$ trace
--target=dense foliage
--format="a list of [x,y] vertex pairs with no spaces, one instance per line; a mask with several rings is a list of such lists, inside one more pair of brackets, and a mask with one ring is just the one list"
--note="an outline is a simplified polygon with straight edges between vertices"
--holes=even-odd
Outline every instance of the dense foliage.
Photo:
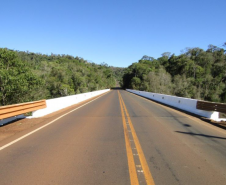
[[105,63],[99,65],[88,62],[82,58],[68,55],[45,55],[37,53],[16,51],[0,48],[0,105],[6,105],[38,100],[43,98],[47,99],[87,92],[113,87],[119,84],[124,88],[128,88],[179,96],[218,102],[226,102],[226,54],[225,49],[210,45],[206,51],[199,48],[189,48],[179,56],[168,53],[163,53],[161,57],[157,59],[144,55],[138,63],[134,63],[127,68],[110,67]]
[[89,63],[82,58],[65,55],[46,55],[29,52],[24,52],[14,51],[7,49],[0,49],[0,105],[5,105],[37,100],[45,98],[47,99],[87,92],[109,88],[115,85],[116,81],[115,77],[122,68],[117,68],[113,71],[112,67],[105,65],[98,65],[93,63]]
[[[134,63],[127,68],[123,77],[123,81],[122,86],[126,88],[136,89],[146,91],[173,95],[198,99],[202,99],[210,101],[221,102],[226,102],[226,54],[224,49],[211,45],[209,45],[208,49],[205,51],[199,48],[187,48],[185,52],[178,56],[168,53],[163,53],[161,57],[157,59],[147,56],[143,56],[141,60],[140,59],[138,63]],[[224,43],[224,48],[226,45]]]

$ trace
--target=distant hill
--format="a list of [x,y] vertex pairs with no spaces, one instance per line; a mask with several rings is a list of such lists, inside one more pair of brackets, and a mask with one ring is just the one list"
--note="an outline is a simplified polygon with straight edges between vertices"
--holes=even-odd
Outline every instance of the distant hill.
[[137,89],[147,91],[174,95],[179,96],[218,102],[226,102],[226,56],[225,49],[210,45],[206,51],[199,48],[187,48],[185,52],[178,56],[167,52],[163,53],[161,57],[157,59],[149,56],[145,55],[136,63],[131,64],[128,68],[122,68],[110,66],[104,62],[100,65],[87,61],[80,57],[75,57],[68,55],[58,55],[54,54],[48,55],[30,52],[16,51],[4,48],[0,48],[0,106],[37,100],[45,98],[46,99],[60,97],[114,87],[119,85],[125,88]]
[[[209,45],[208,49],[205,51],[199,48],[187,48],[185,52],[178,56],[177,56],[168,52],[162,54],[162,57],[155,59],[146,55],[141,58],[138,63],[134,63],[130,66],[124,71],[122,87],[158,93],[169,94],[184,97],[207,100],[217,102],[226,102],[226,56],[225,49],[217,47],[218,46]],[[225,47],[226,43],[222,46]]]
[[5,105],[37,100],[45,98],[46,99],[53,98],[81,93],[114,87],[117,79],[119,79],[118,69],[107,66],[90,63],[80,57],[75,57],[68,55],[56,55],[54,54],[48,55],[30,52],[16,51],[3,48],[0,48],[0,105]]

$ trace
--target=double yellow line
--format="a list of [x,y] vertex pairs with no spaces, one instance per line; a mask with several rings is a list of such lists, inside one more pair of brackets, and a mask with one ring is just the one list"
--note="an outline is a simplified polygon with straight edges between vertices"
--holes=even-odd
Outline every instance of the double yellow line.
[[128,112],[124,102],[118,90],[118,94],[120,103],[122,118],[124,131],[126,148],[127,154],[128,164],[130,177],[130,181],[132,185],[139,185],[139,183],[137,173],[136,165],[134,160],[134,156],[130,141],[129,134],[126,123],[126,119],[128,122],[128,124],[130,128],[137,153],[139,157],[140,164],[143,170],[144,175],[146,182],[147,185],[153,185],[155,184],[152,176],[150,171],[146,160],[142,149],[139,141],[132,123]]

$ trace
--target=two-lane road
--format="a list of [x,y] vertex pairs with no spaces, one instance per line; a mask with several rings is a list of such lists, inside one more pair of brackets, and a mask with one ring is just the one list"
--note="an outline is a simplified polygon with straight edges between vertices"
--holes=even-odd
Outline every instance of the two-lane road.
[[187,184],[219,184],[226,185],[226,131],[203,122],[198,119],[164,106],[158,104],[122,90],[113,90],[82,107],[64,116],[45,127],[15,143],[0,150],[0,184],[14,184],[18,185],[23,184],[71,184],[75,185],[92,184],[114,184],[118,185],[135,184]]

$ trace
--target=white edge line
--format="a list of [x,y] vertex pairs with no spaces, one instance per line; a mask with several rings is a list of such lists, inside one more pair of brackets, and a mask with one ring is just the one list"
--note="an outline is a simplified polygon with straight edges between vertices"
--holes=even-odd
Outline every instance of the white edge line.
[[96,98],[95,99],[88,102],[68,112],[64,114],[50,122],[34,130],[29,133],[24,135],[25,136],[22,136],[15,140],[7,144],[2,146],[1,148],[0,146],[0,151],[14,144],[15,143],[16,143],[21,140],[38,131],[46,127],[56,121],[65,116],[78,109],[90,103],[103,96],[104,94],[105,96],[105,93],[100,96]]

